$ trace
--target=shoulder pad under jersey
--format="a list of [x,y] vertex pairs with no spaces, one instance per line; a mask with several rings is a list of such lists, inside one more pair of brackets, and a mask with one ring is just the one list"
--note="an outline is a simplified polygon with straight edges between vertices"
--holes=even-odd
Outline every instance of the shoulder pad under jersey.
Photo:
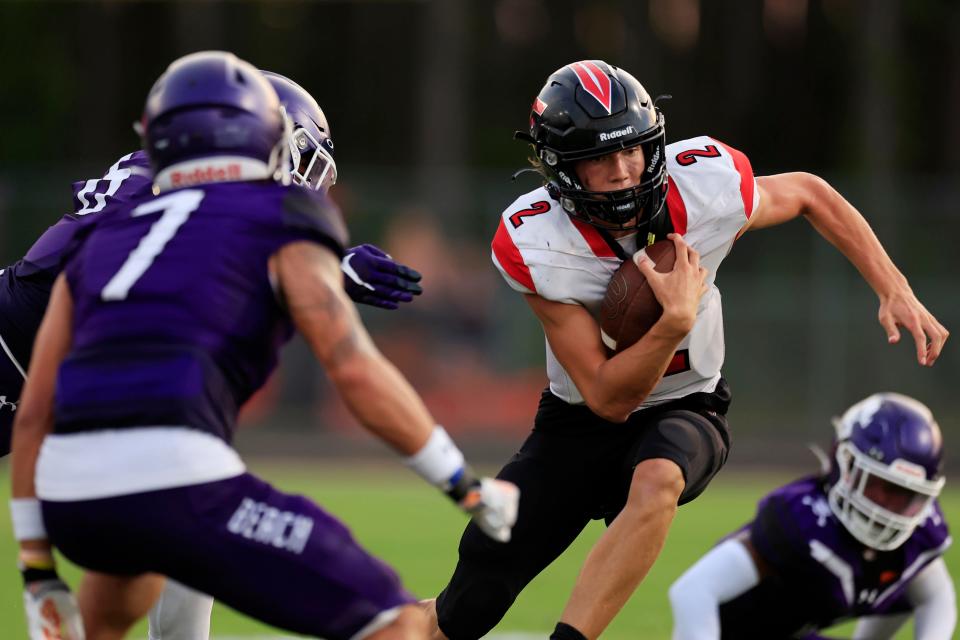
[[759,203],[759,194],[750,161],[745,154],[707,135],[671,143],[666,147],[669,178],[668,204],[676,231],[699,245],[699,251],[704,254],[732,239],[747,222]]
[[285,187],[286,192],[283,197],[283,223],[286,228],[294,232],[303,234],[305,239],[311,239],[329,247],[341,258],[344,254],[348,239],[348,233],[339,208],[327,195],[295,185]]
[[819,478],[812,477],[799,480],[777,489],[760,500],[755,519],[750,527],[750,539],[760,556],[779,572],[786,573],[804,566],[810,555],[810,540],[820,529],[832,531],[839,526],[830,508],[825,494],[821,487]]
[[124,155],[112,165],[102,177],[73,183],[74,201],[73,215],[82,216],[101,212],[109,205],[115,203],[127,203],[144,198],[151,193],[153,176],[146,153],[141,150]]

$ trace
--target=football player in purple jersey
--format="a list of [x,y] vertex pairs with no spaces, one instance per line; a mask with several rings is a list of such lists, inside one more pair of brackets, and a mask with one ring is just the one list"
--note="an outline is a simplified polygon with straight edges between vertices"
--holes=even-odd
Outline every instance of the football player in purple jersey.
[[937,499],[945,480],[941,472],[943,449],[941,432],[929,409],[915,400],[896,393],[878,393],[852,406],[837,421],[832,463],[822,475],[797,480],[770,493],[760,501],[755,519],[714,547],[675,582],[669,592],[674,618],[673,640],[822,638],[817,632],[845,620],[858,619],[853,638],[875,640],[891,638],[912,613],[916,640],[950,640],[957,623],[955,588],[942,556],[952,541]]
[[[29,360],[30,352],[55,279],[59,273],[62,253],[77,221],[101,213],[109,207],[120,206],[149,196],[154,178],[144,151],[135,151],[120,158],[102,177],[74,183],[74,211],[64,216],[40,236],[20,261],[0,271],[0,458],[9,452],[10,430]],[[322,110],[311,95],[291,80],[275,73],[264,72],[284,104],[294,127],[294,134],[290,142],[293,182],[325,193],[336,182],[337,172],[329,126]],[[354,302],[386,309],[398,309],[399,303],[408,302],[421,293],[420,274],[411,268],[393,261],[390,256],[374,245],[362,244],[348,249],[342,263],[345,290]]]
[[[21,260],[0,272],[0,442],[0,458],[9,453],[11,428],[29,361],[30,352],[55,280],[60,271],[62,254],[77,222],[82,219],[142,199],[150,194],[154,180],[146,152],[136,151],[121,157],[102,177],[73,183],[74,209],[40,236]],[[279,74],[264,72],[279,97],[293,128],[290,144],[292,181],[305,187],[325,192],[337,182],[337,168],[333,153],[333,142],[325,115],[311,95],[291,80]],[[393,310],[421,293],[420,274],[407,266],[394,262],[390,256],[371,243],[348,248],[341,263],[345,290],[354,302]],[[150,613],[150,639],[190,640],[207,636],[212,599],[183,588],[170,580],[161,598]],[[57,580],[31,585],[31,593],[51,595],[66,587]],[[42,602],[38,601],[34,609],[40,611]]]
[[100,214],[96,223],[80,222],[72,234],[38,335],[14,430],[11,510],[26,570],[51,571],[51,544],[88,571],[77,596],[84,619],[98,629],[97,639],[120,638],[154,604],[167,576],[269,624],[300,633],[329,638],[415,638],[426,633],[423,615],[388,567],[362,550],[342,524],[306,498],[285,494],[251,475],[230,445],[240,406],[262,385],[275,366],[279,349],[298,329],[360,423],[402,454],[410,468],[444,491],[495,540],[508,541],[520,496],[512,484],[475,476],[446,432],[435,424],[416,392],[374,346],[343,290],[341,268],[346,235],[338,209],[320,192],[287,185],[290,128],[271,83],[254,67],[224,52],[201,52],[176,60],[155,84],[147,98],[141,129],[156,194]]
[[[325,193],[336,183],[338,176],[330,127],[322,110],[313,97],[298,84],[279,74],[261,71],[276,91],[286,115],[291,120],[292,134],[289,138],[292,182]],[[373,245],[365,244],[349,248],[341,261],[345,290],[353,301],[386,309],[397,309],[400,302],[409,302],[422,291],[419,285],[420,276],[415,270],[392,261],[391,257]],[[148,615],[148,640],[195,640],[209,637],[210,617],[214,599],[182,585],[173,580],[167,580],[164,590]],[[98,621],[88,620],[87,627],[95,636],[100,630],[92,626]],[[144,171],[150,171],[145,153],[137,152],[143,160]]]

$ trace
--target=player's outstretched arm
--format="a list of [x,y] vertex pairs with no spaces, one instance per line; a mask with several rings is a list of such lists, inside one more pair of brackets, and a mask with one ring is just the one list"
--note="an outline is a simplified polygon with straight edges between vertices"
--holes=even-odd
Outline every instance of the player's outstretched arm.
[[271,268],[277,277],[292,319],[309,344],[354,416],[369,430],[407,458],[406,463],[431,483],[441,488],[465,510],[489,536],[502,541],[507,541],[516,518],[519,491],[511,483],[477,478],[466,464],[462,454],[442,428],[436,425],[421,399],[401,373],[378,351],[363,326],[355,309],[344,292],[340,265],[332,252],[317,244],[304,241],[287,244],[271,259]]
[[718,640],[721,636],[719,605],[733,599],[757,585],[761,576],[748,546],[749,540],[729,539],[714,547],[673,583],[668,592],[674,619],[672,640]]
[[75,601],[67,586],[57,575],[51,547],[43,523],[40,504],[36,497],[34,481],[36,462],[43,439],[53,428],[53,401],[56,373],[60,364],[70,349],[73,303],[65,278],[62,274],[55,283],[49,305],[35,342],[30,367],[14,423],[11,466],[12,478],[11,513],[15,537],[20,543],[19,564],[25,585],[24,601],[30,640],[57,638],[65,640],[82,640],[84,636],[82,621]]
[[953,637],[957,622],[957,602],[955,588],[945,562],[942,557],[934,561],[916,576],[907,587],[906,596],[914,607],[915,640],[946,640]]
[[911,333],[916,343],[918,363],[931,367],[938,357],[949,334],[945,327],[920,303],[905,277],[894,264],[862,215],[823,179],[808,173],[789,173],[756,178],[760,194],[760,203],[744,229],[756,229],[777,225],[802,215],[806,217],[818,232],[846,256],[859,271],[878,296],[880,303],[878,318],[886,333],[889,343],[900,342],[900,325]]
[[662,274],[655,271],[649,259],[638,265],[664,309],[662,316],[640,340],[612,358],[607,357],[597,322],[584,307],[547,300],[537,295],[529,294],[524,297],[540,321],[552,349],[565,370],[569,372],[586,403],[594,413],[612,422],[624,422],[660,381],[679,344],[690,331],[696,319],[697,303],[705,291],[704,282],[706,271],[700,267],[698,255],[675,233],[670,236],[676,244],[677,258],[672,272]]

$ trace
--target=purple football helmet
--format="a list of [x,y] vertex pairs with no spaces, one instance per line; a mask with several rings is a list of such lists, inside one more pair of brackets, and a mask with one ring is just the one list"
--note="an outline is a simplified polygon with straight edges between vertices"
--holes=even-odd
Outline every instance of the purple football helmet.
[[290,120],[293,131],[289,141],[289,149],[291,157],[291,176],[294,182],[317,190],[326,191],[337,182],[337,169],[333,154],[334,149],[329,126],[325,116],[315,99],[297,83],[279,74],[263,71],[264,75],[278,94],[281,104]]
[[928,507],[939,494],[946,480],[941,472],[943,444],[941,431],[928,407],[913,399],[896,393],[877,393],[853,405],[835,423],[837,434],[835,461],[828,497],[831,509],[852,535],[865,545],[883,551],[895,549],[904,543],[928,514]]
[[148,96],[139,129],[144,148],[150,159],[158,188],[175,188],[206,182],[265,179],[279,176],[276,170],[287,162],[285,141],[286,127],[276,92],[258,69],[230,53],[217,51],[207,51],[187,55],[173,62],[153,86]]

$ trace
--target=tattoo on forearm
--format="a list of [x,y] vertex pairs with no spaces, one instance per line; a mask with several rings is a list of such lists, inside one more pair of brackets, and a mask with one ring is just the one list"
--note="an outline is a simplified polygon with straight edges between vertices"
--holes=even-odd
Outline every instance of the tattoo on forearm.
[[336,365],[353,356],[359,348],[361,343],[359,333],[355,324],[351,323],[348,328],[347,334],[343,336],[332,346],[330,360],[330,365]]
[[[330,283],[328,278],[290,278],[286,284],[286,298],[288,311],[295,319],[299,318],[298,324],[310,342],[323,344],[322,348],[328,355],[327,365],[335,366],[356,353],[363,343],[363,331],[358,318],[340,290],[332,288],[339,283]],[[324,249],[308,246],[291,247],[288,273],[307,273],[317,270],[319,260],[327,257]],[[339,266],[328,265],[339,272]]]
[[311,292],[309,298],[301,301],[290,309],[293,316],[313,316],[306,323],[318,332],[334,330],[341,334],[329,347],[329,365],[336,365],[354,354],[362,342],[357,321],[340,296],[328,287],[322,286]]
[[300,295],[288,296],[289,311],[293,314],[317,314],[328,316],[332,321],[346,315],[346,309],[336,293],[325,284],[319,286],[311,287],[310,291]]

